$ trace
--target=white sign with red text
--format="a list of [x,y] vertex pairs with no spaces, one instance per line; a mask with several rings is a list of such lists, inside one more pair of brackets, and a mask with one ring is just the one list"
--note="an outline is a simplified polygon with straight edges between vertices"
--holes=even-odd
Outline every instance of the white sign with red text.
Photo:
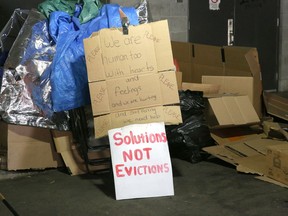
[[174,191],[172,169],[169,151],[164,123],[151,123],[147,124],[137,124],[126,126],[122,128],[113,129],[108,131],[109,137],[115,186],[116,196],[116,200],[138,198],[156,197],[165,196],[174,196]]

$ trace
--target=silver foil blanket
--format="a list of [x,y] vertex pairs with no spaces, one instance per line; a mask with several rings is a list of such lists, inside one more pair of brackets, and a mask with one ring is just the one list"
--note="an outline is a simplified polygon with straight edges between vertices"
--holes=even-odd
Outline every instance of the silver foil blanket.
[[[67,130],[69,129],[68,120],[68,113],[64,112],[60,113],[53,113],[51,110],[50,94],[51,90],[49,80],[49,76],[40,79],[41,74],[46,70],[48,70],[55,54],[55,44],[53,45],[49,36],[48,29],[48,25],[47,21],[43,15],[37,11],[31,10],[28,16],[20,30],[18,35],[9,52],[7,60],[5,61],[3,74],[2,85],[0,93],[0,115],[5,122],[14,124],[40,127],[52,129]],[[6,28],[13,28],[13,26],[6,26]]]

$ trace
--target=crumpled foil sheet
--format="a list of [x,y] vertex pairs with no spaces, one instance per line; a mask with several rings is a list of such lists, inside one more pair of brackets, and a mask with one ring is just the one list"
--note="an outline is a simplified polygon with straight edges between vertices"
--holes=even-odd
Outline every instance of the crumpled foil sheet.
[[[40,80],[40,75],[46,70],[47,70],[52,62],[55,52],[55,46],[49,41],[48,26],[47,20],[41,13],[34,10],[31,10],[16,39],[12,46],[4,65],[3,79],[0,94],[0,115],[5,122],[15,124],[33,126],[52,129],[65,130],[69,130],[68,120],[69,120],[68,112],[55,113],[51,114],[50,107],[50,93],[51,91],[48,76],[46,80]],[[46,102],[47,111],[41,107],[41,109],[33,102],[40,85],[44,85],[44,88],[41,88],[44,93],[45,98],[40,98]],[[8,28],[13,28],[13,26],[5,26]]]
[[141,2],[139,4],[135,6],[136,12],[138,16],[139,24],[144,24],[149,22],[149,15],[148,8],[148,4],[147,0],[141,0]]

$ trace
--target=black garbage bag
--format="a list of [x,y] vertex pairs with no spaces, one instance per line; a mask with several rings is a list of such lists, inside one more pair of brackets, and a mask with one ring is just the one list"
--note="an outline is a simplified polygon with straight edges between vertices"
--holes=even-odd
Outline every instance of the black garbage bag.
[[178,158],[192,163],[196,163],[204,160],[208,158],[209,154],[203,151],[202,148],[205,147],[215,145],[215,143],[210,134],[210,131],[208,127],[205,123],[204,112],[205,106],[205,102],[202,92],[186,90],[187,91],[179,91],[181,112],[182,114],[183,123],[179,125],[175,126],[166,126],[166,131],[170,153],[171,157]]

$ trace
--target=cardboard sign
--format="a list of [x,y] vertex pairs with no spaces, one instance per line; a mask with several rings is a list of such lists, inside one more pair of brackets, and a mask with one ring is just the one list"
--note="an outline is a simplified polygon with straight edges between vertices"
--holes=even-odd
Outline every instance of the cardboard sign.
[[166,196],[170,196],[174,195],[172,169],[164,122],[161,123],[139,124],[130,125],[122,128],[120,128],[109,130],[109,137],[112,161],[115,185],[116,195],[117,200],[125,199],[153,197]]
[[135,26],[129,26],[129,34],[124,36],[121,29],[114,28],[104,29],[94,33],[88,38],[84,40],[85,56],[88,73],[88,78],[89,82],[113,79],[128,76],[143,74],[153,74],[164,71],[174,71],[173,55],[171,49],[171,43],[167,19],[162,21],[152,22],[152,23]]
[[182,118],[181,111],[178,106],[154,106],[156,107],[151,107],[124,111],[112,113],[107,115],[99,116],[94,118],[95,134],[95,138],[100,138],[108,135],[108,130],[125,126],[133,124],[141,124],[155,122],[164,122],[168,125],[174,124],[177,122],[178,124],[182,123]]

